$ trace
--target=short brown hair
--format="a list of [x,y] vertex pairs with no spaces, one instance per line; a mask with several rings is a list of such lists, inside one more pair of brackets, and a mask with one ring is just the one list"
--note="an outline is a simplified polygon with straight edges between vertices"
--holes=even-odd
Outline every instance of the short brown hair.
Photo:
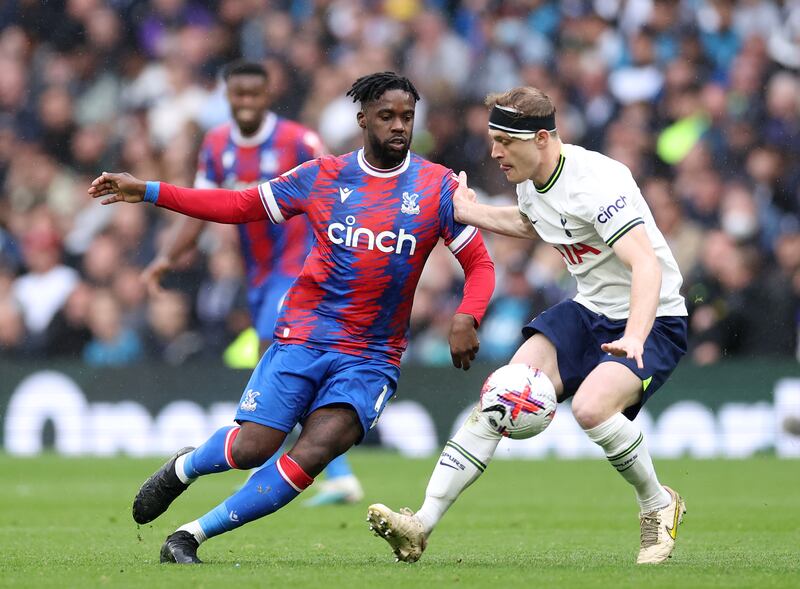
[[555,108],[550,98],[543,92],[537,88],[528,86],[514,88],[504,93],[497,93],[489,94],[485,100],[485,104],[491,109],[494,105],[512,108],[520,112],[521,116],[532,117],[542,117],[554,114]]

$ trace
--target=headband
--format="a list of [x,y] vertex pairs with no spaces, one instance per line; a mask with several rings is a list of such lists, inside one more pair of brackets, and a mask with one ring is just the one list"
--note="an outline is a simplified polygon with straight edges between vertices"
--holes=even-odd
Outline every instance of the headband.
[[549,132],[556,132],[555,116],[555,112],[549,115],[538,117],[532,116],[528,117],[524,116],[519,116],[519,111],[512,108],[496,105],[491,109],[488,126],[491,129],[502,131],[507,133],[513,137],[525,140],[531,139],[540,130],[545,130]]

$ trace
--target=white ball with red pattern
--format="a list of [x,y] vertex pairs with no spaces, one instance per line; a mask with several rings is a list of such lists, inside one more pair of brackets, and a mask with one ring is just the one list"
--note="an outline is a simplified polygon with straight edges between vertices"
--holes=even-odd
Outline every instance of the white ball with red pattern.
[[490,426],[502,435],[515,439],[524,439],[532,437],[544,431],[552,420],[556,412],[557,402],[555,391],[551,381],[542,371],[524,364],[509,364],[496,369],[487,379],[482,387],[479,404],[479,409]]

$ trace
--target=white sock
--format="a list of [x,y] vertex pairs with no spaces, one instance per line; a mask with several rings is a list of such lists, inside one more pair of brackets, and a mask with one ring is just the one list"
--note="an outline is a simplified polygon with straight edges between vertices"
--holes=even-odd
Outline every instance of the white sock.
[[180,456],[176,459],[175,465],[175,472],[178,478],[182,483],[186,484],[190,484],[194,482],[197,478],[190,478],[186,476],[184,468],[184,464],[187,457],[192,453],[188,453]]
[[590,439],[602,448],[612,466],[634,487],[641,512],[644,513],[665,507],[670,503],[671,497],[659,482],[640,427],[629,420],[622,413],[618,413],[594,428],[585,430]]
[[483,420],[482,416],[476,409],[453,437],[446,444],[433,471],[426,490],[426,497],[422,506],[415,514],[422,523],[427,537],[431,533],[436,525],[463,490],[473,483],[483,472],[490,461],[501,438],[500,434],[491,429]]
[[201,544],[207,539],[200,525],[199,520],[194,520],[178,528],[176,531],[186,531],[193,535],[199,544]]

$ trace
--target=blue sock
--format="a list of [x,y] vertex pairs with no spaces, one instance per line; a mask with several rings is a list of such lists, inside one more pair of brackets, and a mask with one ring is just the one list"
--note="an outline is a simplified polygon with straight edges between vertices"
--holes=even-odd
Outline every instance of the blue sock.
[[241,489],[218,506],[197,520],[206,539],[229,531],[249,522],[275,512],[290,502],[313,482],[313,478],[309,476],[287,455],[283,454],[274,464],[264,467],[254,474]]
[[353,473],[345,454],[343,454],[333,459],[330,463],[329,463],[324,471],[327,479],[332,479],[352,475]]
[[203,444],[187,455],[183,463],[183,470],[186,478],[193,479],[203,475],[227,471],[236,467],[230,454],[232,445],[239,431],[239,426],[226,426],[218,430]]

